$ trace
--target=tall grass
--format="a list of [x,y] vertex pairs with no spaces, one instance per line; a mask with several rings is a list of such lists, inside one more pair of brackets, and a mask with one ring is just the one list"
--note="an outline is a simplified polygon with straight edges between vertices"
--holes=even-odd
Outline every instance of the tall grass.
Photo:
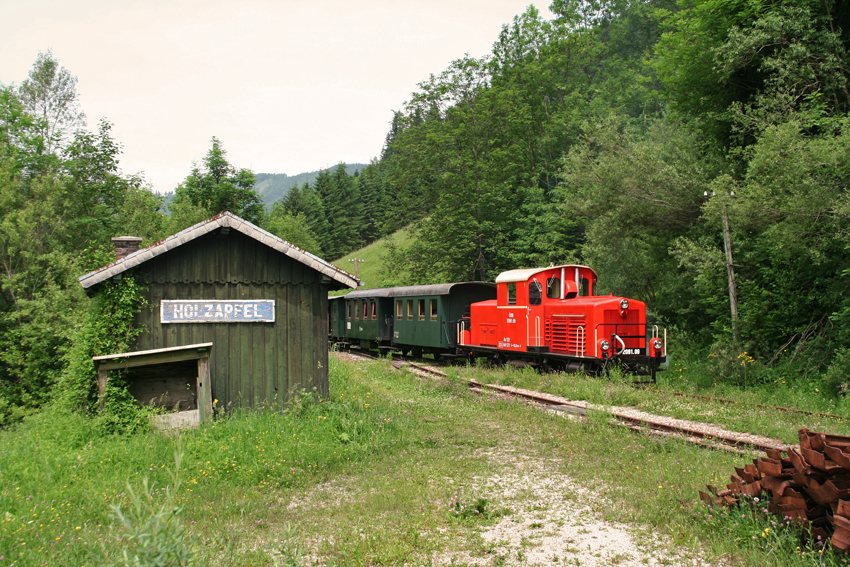
[[[388,448],[396,441],[394,412],[384,398],[348,378],[346,367],[333,364],[333,397],[325,401],[303,392],[282,412],[272,406],[251,411],[238,410],[198,429],[172,436],[156,433],[104,437],[90,417],[47,410],[28,419],[13,430],[0,433],[0,531],[0,565],[82,565],[104,560],[102,550],[125,544],[125,531],[110,516],[114,506],[133,511],[142,501],[152,505],[166,498],[183,509],[183,517],[192,524],[217,518],[226,522],[248,520],[261,529],[264,509],[258,501],[238,495],[309,485]],[[178,486],[171,474],[175,450],[183,455],[181,467],[182,486]],[[127,484],[143,487],[139,493],[128,492]]]

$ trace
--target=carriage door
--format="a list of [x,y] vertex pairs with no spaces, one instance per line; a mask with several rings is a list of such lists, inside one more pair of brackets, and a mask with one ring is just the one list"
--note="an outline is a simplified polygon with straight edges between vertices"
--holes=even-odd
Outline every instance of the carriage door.
[[545,344],[544,337],[544,310],[542,304],[543,286],[535,277],[528,284],[527,338],[527,346],[529,349],[539,347]]

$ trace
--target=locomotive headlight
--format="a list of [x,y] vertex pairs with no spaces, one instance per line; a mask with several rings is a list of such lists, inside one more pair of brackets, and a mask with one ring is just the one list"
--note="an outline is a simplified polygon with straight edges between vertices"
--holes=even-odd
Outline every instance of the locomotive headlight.
[[610,348],[610,344],[607,340],[603,340],[602,342],[601,340],[600,346],[602,350],[607,352]]
[[621,310],[625,310],[628,309],[629,305],[629,303],[627,299],[622,299],[620,302],[620,308]]
[[663,343],[661,339],[657,338],[653,340],[653,346],[654,350],[659,351],[661,351],[663,347]]

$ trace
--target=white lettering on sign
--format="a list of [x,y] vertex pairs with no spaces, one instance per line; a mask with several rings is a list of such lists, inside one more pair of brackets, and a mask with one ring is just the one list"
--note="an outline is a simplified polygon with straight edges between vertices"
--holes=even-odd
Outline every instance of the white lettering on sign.
[[275,322],[275,300],[253,300],[249,301],[235,300],[162,300],[160,306],[160,315],[161,323],[228,323]]

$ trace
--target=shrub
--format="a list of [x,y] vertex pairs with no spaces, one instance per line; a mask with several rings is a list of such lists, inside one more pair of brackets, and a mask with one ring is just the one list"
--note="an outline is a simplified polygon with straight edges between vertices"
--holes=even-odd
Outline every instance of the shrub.
[[142,482],[142,493],[137,492],[128,482],[127,495],[131,505],[125,512],[120,505],[112,505],[112,517],[118,521],[123,529],[125,542],[129,543],[128,548],[123,550],[122,564],[127,567],[167,567],[188,566],[194,564],[192,551],[193,545],[193,538],[187,534],[180,517],[182,507],[175,505],[174,497],[181,485],[179,474],[182,454],[175,452],[175,471],[167,470],[173,483],[159,491],[152,490],[146,476]]

